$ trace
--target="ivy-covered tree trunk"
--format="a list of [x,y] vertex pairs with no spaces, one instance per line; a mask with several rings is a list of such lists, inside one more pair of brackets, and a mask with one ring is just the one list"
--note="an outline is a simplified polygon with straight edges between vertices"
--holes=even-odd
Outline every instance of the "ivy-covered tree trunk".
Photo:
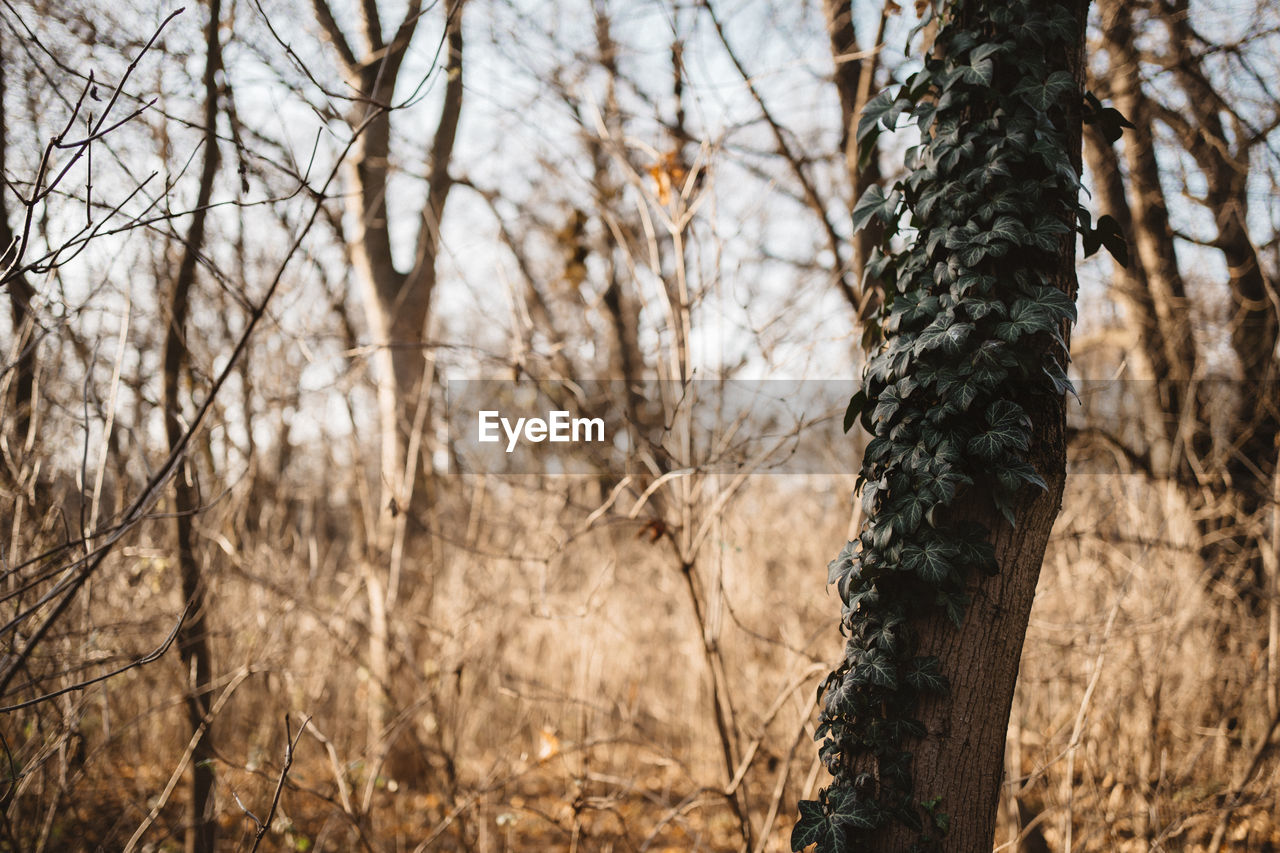
[[1067,334],[1075,317],[1075,234],[1084,233],[1086,248],[1114,247],[1110,229],[1093,229],[1078,200],[1082,117],[1117,132],[1119,115],[1083,98],[1083,33],[1087,0],[956,0],[943,5],[936,43],[922,71],[867,104],[857,134],[863,146],[907,118],[921,130],[921,143],[906,152],[906,175],[888,192],[872,186],[854,209],[855,226],[879,220],[886,232],[867,269],[887,287],[880,318],[885,341],[871,356],[846,420],[872,432],[859,482],[866,518],[861,534],[828,567],[844,603],[841,629],[849,637],[844,660],[823,684],[822,757],[835,778],[814,802],[802,803],[792,848],[826,851],[991,850],[998,805],[1007,725],[1030,608],[1064,483]]

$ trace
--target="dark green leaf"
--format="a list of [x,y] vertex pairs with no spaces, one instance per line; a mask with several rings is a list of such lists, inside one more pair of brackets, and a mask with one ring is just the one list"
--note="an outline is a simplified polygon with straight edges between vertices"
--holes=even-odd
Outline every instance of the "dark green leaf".
[[953,591],[940,591],[936,595],[935,602],[943,607],[950,621],[958,628],[962,625],[965,612],[969,602],[967,596],[962,593]]
[[843,429],[845,433],[848,433],[854,424],[868,407],[870,402],[865,390],[860,390],[852,396],[845,413],[843,423]]
[[840,580],[854,568],[856,562],[858,544],[853,541],[848,541],[837,557],[828,563],[828,585],[833,584]]
[[944,694],[949,690],[949,680],[940,672],[940,663],[938,658],[933,656],[922,656],[915,659],[905,678],[906,683],[913,688],[923,693]]
[[1129,256],[1128,243],[1117,221],[1111,215],[1105,215],[1099,218],[1095,232],[1100,242],[1123,268],[1127,268],[1129,264]]
[[875,217],[888,225],[893,222],[900,199],[899,193],[895,192],[886,197],[881,186],[873,183],[865,192],[852,211],[853,229],[860,231]]
[[818,801],[799,801],[800,817],[793,829],[791,837],[791,850],[796,853],[816,844],[818,853],[839,853],[843,833],[830,820]]
[[879,120],[886,115],[893,106],[895,99],[894,93],[888,89],[876,95],[863,109],[858,125],[857,140],[860,142],[877,127]]
[[872,684],[893,689],[897,689],[897,666],[893,659],[887,654],[878,649],[873,648],[867,651],[863,661],[855,669],[860,677],[864,678]]
[[912,572],[928,583],[935,584],[941,583],[950,577],[955,556],[955,548],[940,541],[928,541],[921,543],[910,543],[903,548],[903,568]]

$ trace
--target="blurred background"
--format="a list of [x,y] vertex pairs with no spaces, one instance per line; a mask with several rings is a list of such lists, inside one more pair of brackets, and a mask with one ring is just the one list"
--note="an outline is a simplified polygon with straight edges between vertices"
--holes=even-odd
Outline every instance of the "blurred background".
[[[863,438],[837,428],[875,330],[878,283],[861,275],[874,236],[851,234],[851,207],[866,186],[895,180],[912,134],[901,131],[860,164],[854,138],[860,105],[917,67],[930,33],[910,35],[922,10],[887,0],[206,0],[200,3],[0,0],[0,778],[0,850],[786,851],[797,802],[828,782],[813,741],[815,687],[840,655],[839,597],[824,588],[825,566],[860,523],[852,493]],[[1085,181],[1094,215],[1112,215],[1129,241],[1128,268],[1096,255],[1081,263],[1068,489],[1042,571],[1010,724],[998,850],[1271,850],[1280,839],[1275,731],[1280,725],[1280,386],[1276,386],[1280,306],[1280,3],[1098,0],[1089,13],[1090,89],[1135,124],[1116,144],[1087,129]],[[582,450],[572,477],[534,465],[516,472],[461,465],[448,387],[471,380],[536,383],[560,407],[643,437],[619,455]],[[794,418],[694,417],[760,380],[784,400],[821,388]]]

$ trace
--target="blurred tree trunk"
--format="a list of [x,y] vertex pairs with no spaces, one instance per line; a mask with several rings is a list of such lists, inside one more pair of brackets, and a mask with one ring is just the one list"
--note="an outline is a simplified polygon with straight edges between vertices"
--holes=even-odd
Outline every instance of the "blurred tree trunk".
[[1130,179],[1130,204],[1134,229],[1132,235],[1136,255],[1161,332],[1159,338],[1165,352],[1151,354],[1152,360],[1162,371],[1161,378],[1185,381],[1193,376],[1197,362],[1185,285],[1178,267],[1168,209],[1161,184],[1152,124],[1153,109],[1141,87],[1139,57],[1133,42],[1134,36],[1131,5],[1117,0],[1101,0],[1103,44],[1111,58],[1110,80],[1113,103],[1134,125],[1123,137],[1123,148]]
[[[1048,395],[1024,395],[1018,401],[1033,421],[1028,460],[1047,483],[1046,490],[1028,490],[1030,498],[1015,508],[1016,527],[1010,525],[995,511],[960,510],[961,516],[982,522],[990,531],[1000,571],[996,576],[978,579],[969,589],[971,601],[959,630],[938,607],[916,621],[920,654],[936,655],[951,684],[949,693],[921,701],[918,718],[928,732],[912,749],[911,774],[915,790],[942,798],[939,808],[950,816],[950,828],[941,849],[962,853],[992,849],[1000,799],[1009,718],[1029,616],[1050,532],[1059,512],[1065,479],[1066,447],[1065,399]],[[1049,57],[1049,71],[1065,70],[1072,74],[1081,92],[1084,80],[1083,42],[1088,0],[1058,0],[1077,20],[1080,39],[1074,50]],[[1077,291],[1074,233],[1059,239],[1054,285],[1074,298]],[[880,852],[913,850],[919,834],[894,820],[876,835],[868,849]],[[1064,130],[1075,173],[1081,173],[1081,130],[1078,100],[1069,100]],[[966,506],[987,507],[992,501],[975,496]],[[958,11],[963,26],[965,9]]]
[[448,171],[462,106],[462,0],[449,0],[446,5],[446,84],[441,114],[431,145],[425,202],[421,209],[413,262],[407,273],[396,269],[391,247],[388,188],[391,158],[391,116],[396,107],[395,94],[403,61],[422,14],[421,0],[411,0],[393,37],[385,42],[376,2],[360,3],[362,53],[357,55],[337,23],[326,0],[313,0],[316,16],[328,40],[337,51],[347,84],[359,94],[346,118],[352,129],[361,132],[347,162],[348,210],[355,225],[349,244],[376,351],[374,356],[381,428],[381,478],[384,508],[392,507],[392,514],[411,505],[421,462],[406,458],[419,403],[427,397],[421,386],[429,364],[424,342],[436,280],[441,218],[452,181]]
[[327,0],[311,0],[317,21],[338,55],[346,83],[359,94],[345,120],[359,136],[347,160],[348,210],[355,227],[348,240],[373,340],[381,436],[380,479],[382,493],[376,535],[376,551],[391,564],[387,578],[370,563],[365,572],[370,622],[369,670],[370,676],[369,741],[375,755],[384,754],[390,705],[389,692],[393,679],[388,623],[399,589],[399,561],[405,534],[405,513],[424,502],[422,453],[411,451],[428,430],[431,371],[425,338],[436,281],[441,221],[452,181],[449,171],[463,100],[463,41],[461,12],[465,0],[449,0],[444,4],[446,76],[443,104],[430,148],[425,200],[420,211],[414,257],[408,272],[398,270],[392,256],[388,196],[391,157],[391,120],[402,64],[423,12],[421,0],[410,0],[393,37],[385,41],[377,2],[370,0],[359,3],[361,52],[358,56],[335,18]]
[[[194,461],[189,458],[174,478],[175,498],[173,517],[185,614],[177,636],[178,649],[188,679],[187,692],[188,723],[196,742],[191,756],[192,792],[188,805],[189,823],[185,842],[188,853],[213,853],[217,827],[214,812],[214,744],[210,716],[211,702],[212,658],[208,640],[206,604],[208,582],[196,554],[194,519],[201,506]],[[171,454],[180,444],[184,431],[180,382],[189,365],[190,353],[186,340],[191,293],[206,234],[207,211],[219,162],[217,133],[218,99],[217,75],[222,66],[219,38],[221,0],[209,0],[209,18],[206,31],[206,63],[203,76],[204,104],[204,159],[195,207],[169,301],[169,319],[163,352],[163,404],[165,431]]]
[[[1183,405],[1185,383],[1165,381],[1175,374],[1165,340],[1166,329],[1156,308],[1150,283],[1141,257],[1133,253],[1126,268],[1116,265],[1113,273],[1115,289],[1136,329],[1138,348],[1134,358],[1138,365],[1135,373],[1140,382],[1137,393],[1143,412],[1143,439],[1149,449],[1149,464],[1154,477],[1177,478],[1179,465],[1185,460],[1176,456],[1178,417]],[[1110,215],[1115,219],[1128,244],[1133,245],[1135,229],[1134,218],[1126,196],[1119,158],[1114,147],[1095,126],[1084,132],[1085,154],[1093,180],[1092,191],[1097,202],[1099,215]]]
[[[1226,579],[1246,603],[1256,607],[1266,594],[1263,561],[1264,513],[1271,503],[1280,412],[1275,351],[1280,336],[1276,284],[1267,280],[1247,228],[1250,151],[1263,137],[1235,113],[1209,83],[1199,56],[1191,51],[1195,41],[1186,0],[1163,0],[1152,8],[1169,35],[1163,56],[1138,49],[1133,4],[1112,0],[1101,0],[1102,42],[1110,63],[1106,80],[1116,107],[1136,126],[1122,140],[1128,175],[1128,199],[1114,150],[1101,139],[1090,139],[1089,150],[1103,211],[1115,216],[1136,251],[1127,271],[1118,271],[1118,288],[1138,327],[1139,344],[1161,391],[1163,443],[1177,458],[1153,454],[1152,475],[1174,477],[1209,504],[1201,514],[1200,531],[1213,580]],[[1206,192],[1197,201],[1211,213],[1217,231],[1207,246],[1221,252],[1228,270],[1227,288],[1231,304],[1230,340],[1243,380],[1235,410],[1226,410],[1189,386],[1204,358],[1193,335],[1190,305],[1175,251],[1175,243],[1155,153],[1154,122],[1158,120],[1171,128],[1204,177]],[[1175,111],[1142,90],[1141,62],[1157,62],[1169,70],[1186,106]],[[1225,449],[1214,450],[1211,424],[1217,418],[1229,440]]]
[[1153,122],[1157,109],[1141,87],[1141,57],[1134,43],[1133,6],[1120,0],[1100,0],[1102,46],[1111,62],[1106,82],[1114,105],[1133,125],[1120,140],[1129,177],[1127,197],[1120,182],[1119,161],[1113,147],[1098,139],[1089,144],[1091,164],[1102,172],[1095,172],[1103,211],[1115,217],[1132,248],[1129,270],[1121,274],[1122,295],[1132,313],[1163,411],[1151,422],[1163,431],[1151,474],[1174,477],[1185,483],[1203,485],[1203,461],[1211,454],[1211,439],[1203,409],[1191,383],[1201,362],[1192,328],[1191,306],[1179,265],[1157,157]]
[[[1,439],[5,442],[10,463],[20,472],[22,455],[30,438],[29,433],[34,410],[34,390],[37,352],[31,301],[36,293],[24,274],[8,269],[19,257],[18,235],[13,232],[8,217],[7,188],[0,188],[0,282],[8,291],[11,314],[12,342],[4,356],[13,358],[10,400],[0,401],[0,408],[5,411],[4,423],[13,425]],[[5,110],[6,68],[4,34],[0,32],[0,175],[7,175],[7,115]],[[5,377],[0,376],[0,387],[4,386]]]
[[1193,156],[1207,183],[1203,203],[1213,217],[1216,231],[1210,245],[1221,252],[1226,263],[1231,304],[1230,343],[1239,362],[1242,382],[1220,491],[1235,498],[1226,502],[1236,533],[1229,538],[1232,553],[1222,553],[1223,559],[1239,561],[1245,581],[1252,584],[1248,598],[1266,598],[1266,584],[1260,550],[1266,546],[1263,513],[1271,505],[1277,437],[1280,433],[1280,397],[1277,393],[1278,294],[1275,282],[1267,281],[1248,230],[1249,202],[1247,192],[1252,148],[1263,136],[1232,110],[1210,84],[1191,48],[1194,43],[1188,0],[1163,0],[1163,19],[1169,35],[1171,70],[1186,95],[1186,111],[1161,110],[1161,118],[1176,132],[1185,150]]
[[[860,49],[854,22],[852,0],[824,0],[823,8],[835,71],[834,78],[841,105],[841,146],[854,200],[860,199],[867,188],[882,181],[878,151],[871,151],[864,165],[860,165],[857,126],[862,110],[874,92],[874,80],[879,64],[879,53],[890,8],[887,2],[883,5],[878,30],[870,46]],[[859,320],[865,322],[875,315],[881,301],[879,282],[863,281],[864,273],[872,249],[880,243],[884,228],[877,218],[853,235],[852,276],[857,285],[861,303],[855,306]]]

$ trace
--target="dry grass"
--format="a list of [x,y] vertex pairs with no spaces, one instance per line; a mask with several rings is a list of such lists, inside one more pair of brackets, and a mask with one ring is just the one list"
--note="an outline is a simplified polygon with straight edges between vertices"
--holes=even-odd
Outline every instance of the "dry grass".
[[[591,483],[453,480],[427,520],[437,534],[418,537],[393,618],[398,746],[377,774],[368,763],[363,707],[368,691],[360,536],[345,496],[287,501],[255,496],[254,523],[245,524],[247,496],[237,491],[201,517],[204,564],[210,571],[219,693],[231,688],[216,722],[219,817],[225,849],[247,849],[270,808],[290,728],[309,720],[262,850],[736,850],[744,843],[724,790],[731,781],[714,715],[713,677],[683,573],[667,542],[637,522],[608,515],[581,530],[602,493]],[[1074,477],[1047,557],[1026,643],[1010,732],[1008,801],[999,841],[1015,834],[1020,800],[1027,841],[1078,851],[1203,849],[1238,791],[1224,849],[1264,850],[1273,842],[1277,761],[1259,744],[1268,732],[1265,626],[1207,588],[1190,514],[1177,494],[1141,479],[1117,474]],[[823,590],[823,567],[849,532],[846,478],[758,477],[718,522],[696,565],[707,640],[720,656],[732,717],[732,745],[757,845],[784,851],[796,800],[824,782],[811,738],[814,686],[839,650],[837,599]],[[172,653],[159,662],[0,720],[19,782],[11,792],[4,844],[35,850],[120,849],[151,811],[157,814],[139,849],[180,849],[184,780],[159,801],[185,747],[179,665]],[[134,535],[32,669],[143,653],[164,635],[177,608],[176,577],[164,557],[164,529],[158,522]],[[777,811],[765,840],[758,837],[771,811]]]

